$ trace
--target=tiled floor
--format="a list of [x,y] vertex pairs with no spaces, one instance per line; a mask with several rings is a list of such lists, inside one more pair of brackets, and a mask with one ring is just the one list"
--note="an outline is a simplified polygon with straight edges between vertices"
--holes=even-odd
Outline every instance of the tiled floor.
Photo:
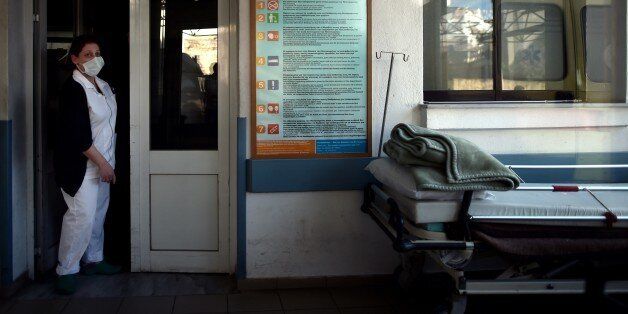
[[[244,313],[281,314],[382,313],[434,313],[430,309],[439,304],[429,291],[424,290],[419,293],[403,294],[391,287],[356,287],[293,289],[237,292],[234,279],[223,276],[176,274],[121,274],[114,276],[81,277],[79,289],[76,294],[70,297],[54,294],[52,279],[30,285],[10,300],[0,301],[0,314],[72,314],[145,313],[149,314],[172,313]],[[620,313],[616,307],[607,307],[603,304],[593,304],[587,299],[580,296],[549,296],[507,297],[486,296],[469,299],[467,313],[558,313],[562,312],[577,313]]]
[[55,314],[60,313],[66,314],[83,313],[95,314],[116,313],[148,313],[152,314],[167,313],[262,313],[266,314],[281,313],[323,314],[328,313],[394,313],[394,303],[386,289],[362,287],[358,288],[310,289],[299,289],[241,292],[236,289],[235,280],[227,276],[192,274],[125,273],[112,276],[80,276],[76,293],[71,296],[58,295],[53,291],[54,279],[50,278],[42,282],[34,283],[25,288],[10,300],[0,305],[0,314],[45,313]]
[[384,293],[378,294],[371,288],[343,288],[330,290],[326,289],[305,289],[218,294],[168,296],[138,296],[103,298],[85,298],[81,297],[34,299],[16,299],[0,309],[2,314],[26,314],[39,313],[54,314],[61,313],[66,314],[87,313],[91,314],[120,313],[148,313],[152,314],[169,313],[181,314],[192,313],[260,313],[268,314],[279,313],[323,314],[330,313],[395,313],[393,302],[386,297]]

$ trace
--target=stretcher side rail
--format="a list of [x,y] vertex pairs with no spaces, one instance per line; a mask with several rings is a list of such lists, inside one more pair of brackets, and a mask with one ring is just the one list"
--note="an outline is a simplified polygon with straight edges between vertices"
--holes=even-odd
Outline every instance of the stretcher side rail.
[[[370,216],[393,242],[393,248],[400,253],[412,251],[445,250],[473,250],[477,244],[470,240],[468,225],[469,216],[464,209],[460,216],[462,221],[465,225],[465,234],[463,240],[429,240],[413,239],[409,238],[404,227],[405,218],[403,216],[396,201],[374,184],[368,184],[365,189],[364,194],[364,201],[361,209]],[[376,213],[377,207],[374,203],[375,197],[378,197],[386,202],[390,208],[390,212],[387,227]],[[465,193],[465,199],[468,198],[466,207],[467,211],[471,201],[472,193]],[[463,210],[465,201],[463,199]]]

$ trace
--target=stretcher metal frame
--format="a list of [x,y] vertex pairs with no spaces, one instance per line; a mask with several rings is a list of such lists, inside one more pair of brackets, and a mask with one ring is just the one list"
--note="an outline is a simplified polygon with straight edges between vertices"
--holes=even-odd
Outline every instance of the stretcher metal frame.
[[[430,240],[420,239],[408,234],[404,226],[406,219],[400,210],[397,201],[373,183],[367,185],[364,191],[364,200],[361,210],[370,216],[392,241],[394,250],[402,254],[417,252],[425,252],[454,280],[457,295],[453,297],[452,313],[465,311],[467,295],[488,295],[583,294],[605,297],[614,294],[628,294],[628,280],[600,280],[600,278],[554,279],[554,277],[573,265],[568,263],[548,272],[546,278],[538,279],[519,278],[514,279],[502,274],[495,279],[484,280],[474,279],[467,279],[464,267],[458,268],[444,265],[436,253],[440,251],[465,251],[471,255],[477,250],[492,250],[484,243],[472,239],[470,227],[471,221],[496,220],[506,221],[524,219],[530,220],[532,217],[503,216],[470,217],[469,208],[473,199],[473,191],[465,190],[457,223],[461,233],[456,235],[456,239],[448,240]],[[607,218],[603,216],[589,216],[587,217],[551,217],[569,220],[582,220],[599,221]],[[390,207],[387,211],[379,207],[374,201],[378,198]],[[538,190],[549,190],[544,187],[539,187]],[[624,216],[617,219],[627,221]],[[549,217],[534,217],[540,219]]]

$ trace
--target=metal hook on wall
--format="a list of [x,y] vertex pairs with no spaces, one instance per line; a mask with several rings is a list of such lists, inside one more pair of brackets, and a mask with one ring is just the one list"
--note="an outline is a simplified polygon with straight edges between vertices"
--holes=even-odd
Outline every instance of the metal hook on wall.
[[383,135],[385,127],[387,111],[389,98],[390,87],[392,72],[394,65],[395,55],[402,55],[403,62],[407,62],[410,56],[404,53],[397,52],[383,51],[378,52],[380,53],[376,52],[376,59],[381,59],[383,54],[390,54],[391,56],[389,67],[389,71],[388,78],[386,94],[384,109],[382,123],[380,134],[380,139],[378,153],[378,157],[381,157],[382,146],[383,142]]
[[382,54],[391,54],[391,57],[394,57],[394,55],[402,55],[402,58],[404,62],[406,62],[408,61],[410,56],[404,53],[396,52],[385,51],[381,51],[379,52],[375,52],[376,58],[376,59],[380,59],[382,58]]

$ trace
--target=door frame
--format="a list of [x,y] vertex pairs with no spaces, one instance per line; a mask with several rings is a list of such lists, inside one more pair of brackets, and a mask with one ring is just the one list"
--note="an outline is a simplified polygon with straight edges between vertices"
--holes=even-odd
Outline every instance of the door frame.
[[[150,0],[130,0],[130,25],[129,29],[130,49],[130,183],[131,193],[130,197],[131,225],[131,271],[136,272],[165,271],[151,263],[150,232],[150,111]],[[220,129],[228,132],[228,137],[222,137],[229,141],[227,149],[220,152],[219,165],[222,180],[227,180],[227,190],[219,190],[219,199],[225,202],[228,216],[227,249],[228,262],[224,272],[229,273],[235,272],[236,252],[236,197],[235,166],[237,125],[236,121],[238,105],[238,82],[237,77],[238,69],[237,32],[238,8],[237,0],[218,0],[218,20],[219,44],[227,51],[224,57],[219,56],[219,60],[225,60],[221,64],[221,74],[225,74],[219,81],[227,84],[228,90],[225,103],[228,104],[228,125]],[[194,259],[195,255],[191,252],[187,258]],[[178,269],[167,269],[172,272]]]

